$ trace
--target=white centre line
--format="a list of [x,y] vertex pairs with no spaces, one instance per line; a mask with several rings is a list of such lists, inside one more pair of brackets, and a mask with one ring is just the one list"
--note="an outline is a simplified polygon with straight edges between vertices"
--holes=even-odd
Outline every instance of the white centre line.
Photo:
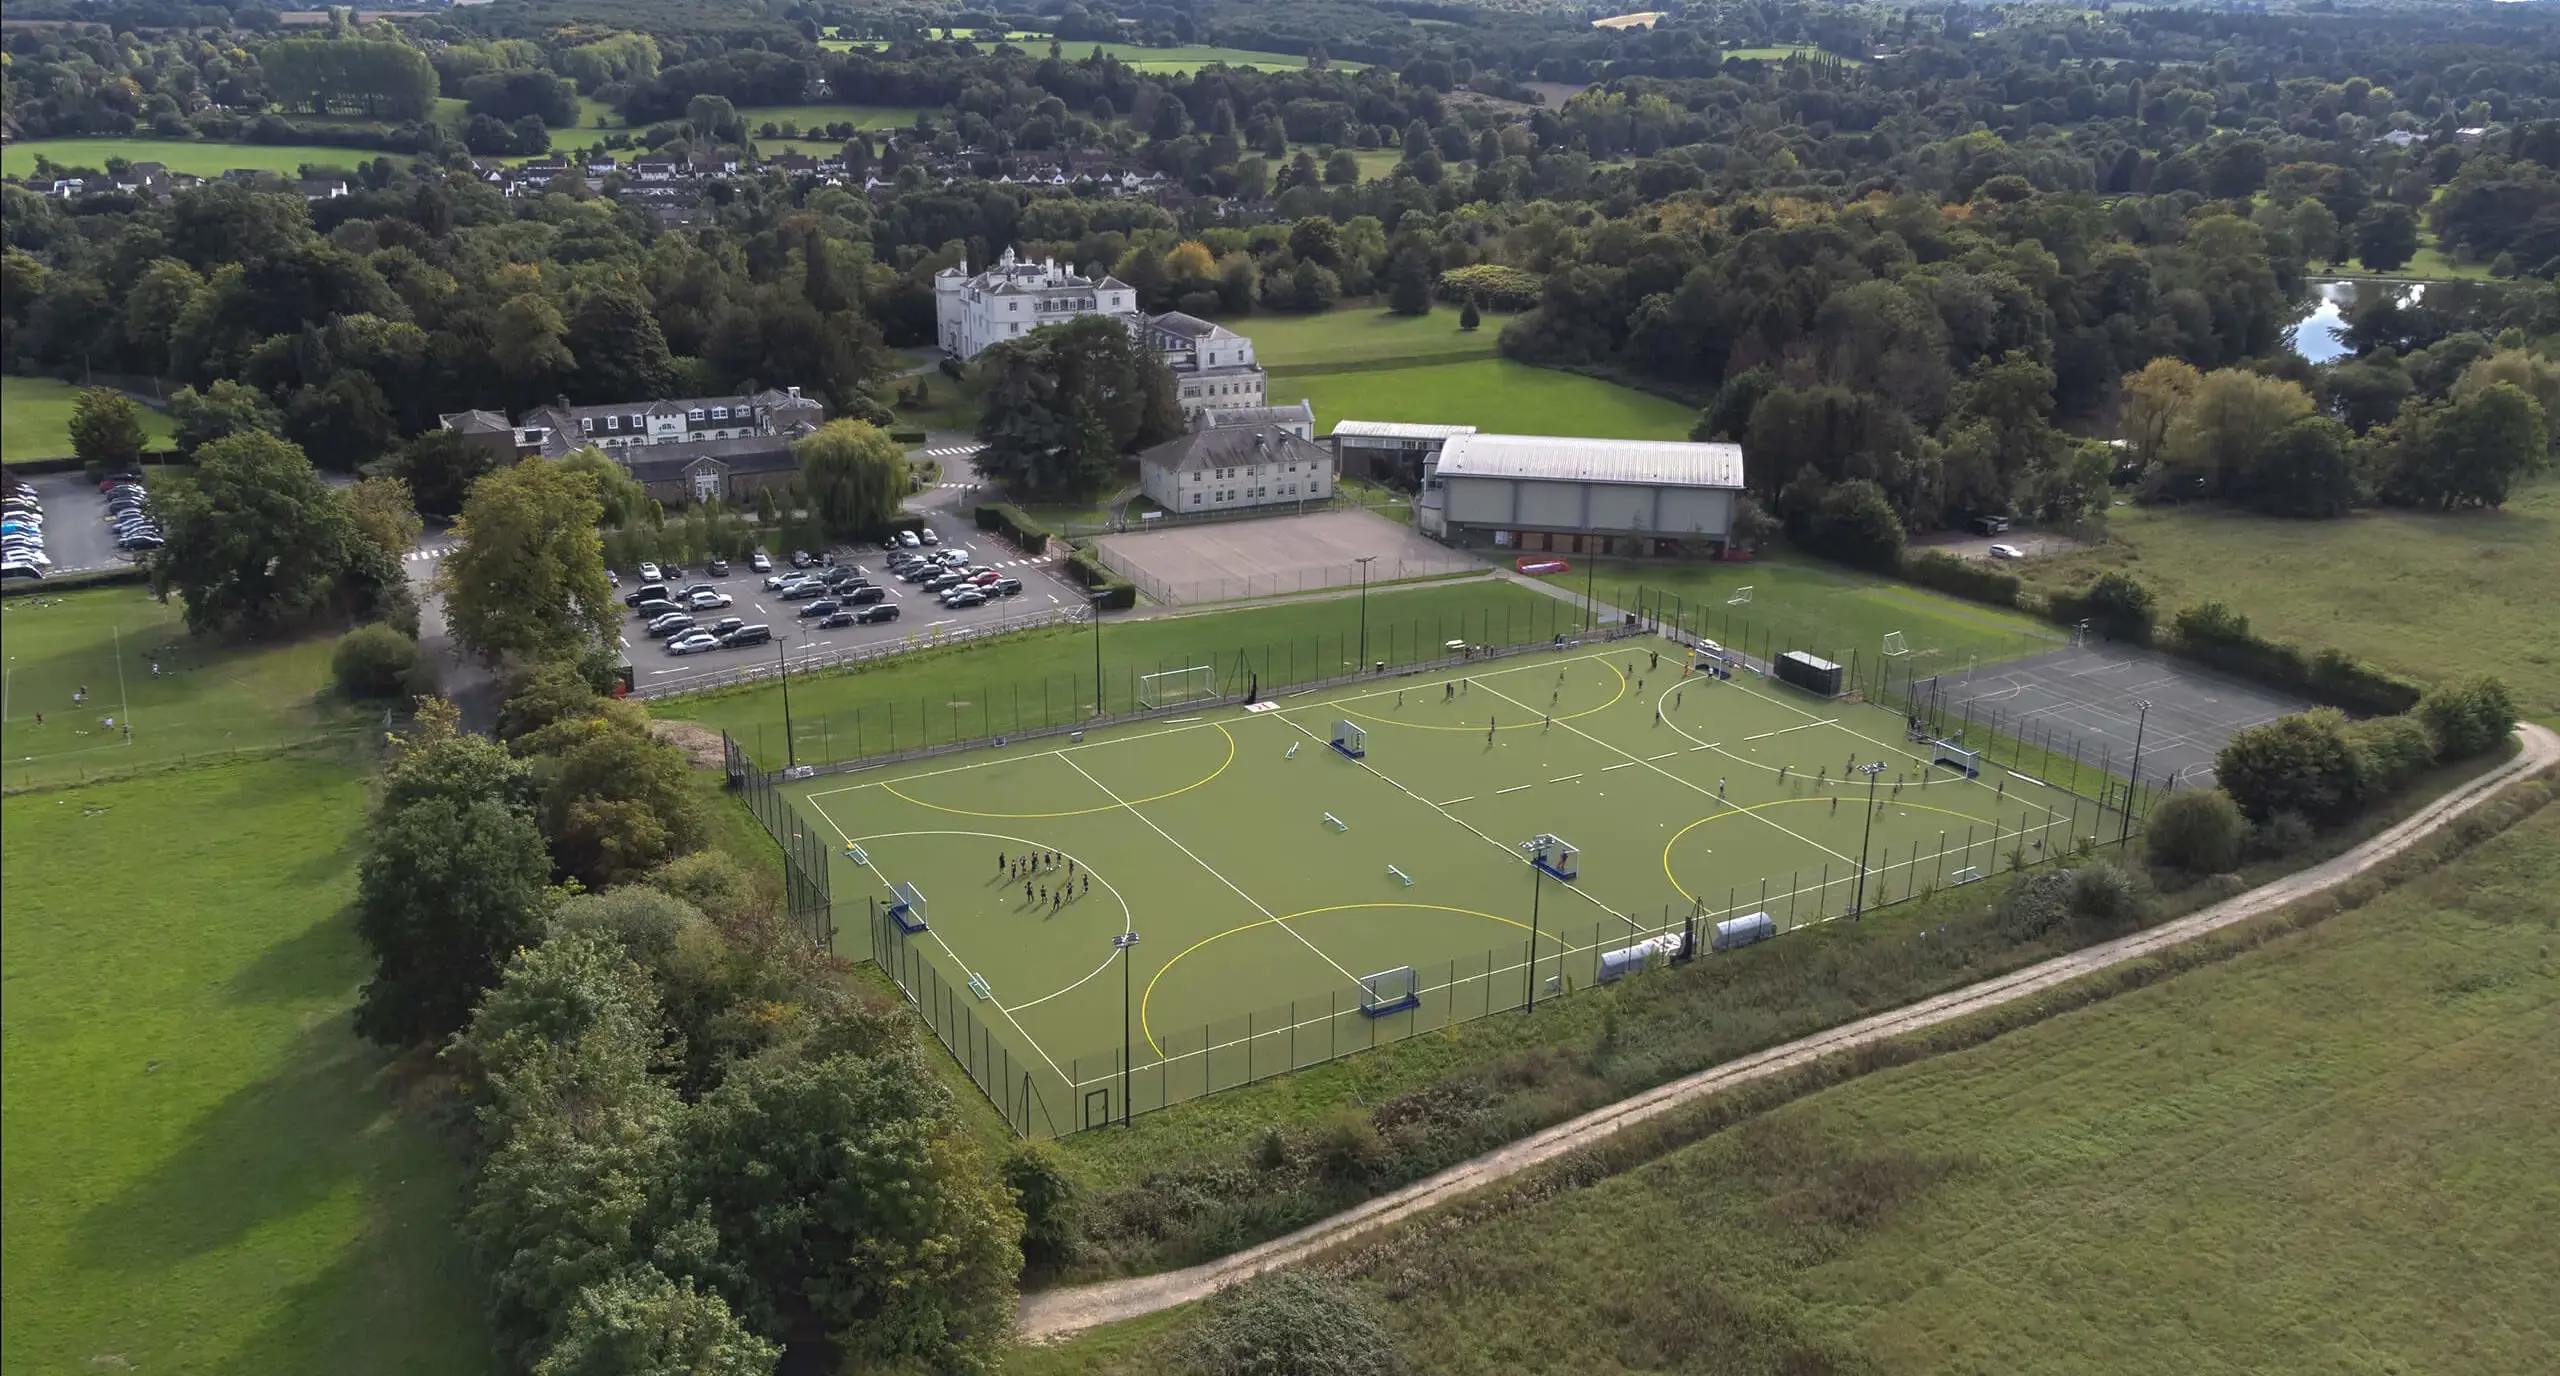
[[1324,960],[1350,983],[1358,985],[1359,978],[1260,903],[1122,797],[1062,753],[1060,759],[1183,853],[1238,896]]
[[1450,800],[1446,802],[1434,805],[1443,808],[1456,805],[1456,804],[1474,800],[1474,795],[1468,795],[1468,796]]
[[1674,751],[1672,752],[1665,752],[1656,756],[1647,757],[1648,762],[1656,762],[1667,759],[1673,758],[1678,752]]
[[1560,778],[1547,781],[1552,784],[1575,781],[1583,777],[1583,775],[1579,773],[1573,775],[1565,776]]

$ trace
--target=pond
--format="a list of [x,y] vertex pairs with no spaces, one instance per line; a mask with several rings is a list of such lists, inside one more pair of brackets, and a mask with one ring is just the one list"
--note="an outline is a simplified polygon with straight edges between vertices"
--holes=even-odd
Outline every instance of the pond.
[[2342,279],[2312,279],[2309,283],[2317,305],[2293,329],[2293,349],[2314,364],[2331,362],[2348,354],[2346,313],[2358,303],[2360,292],[2396,292],[2402,305],[2418,300],[2426,290],[2423,283],[2357,281]]

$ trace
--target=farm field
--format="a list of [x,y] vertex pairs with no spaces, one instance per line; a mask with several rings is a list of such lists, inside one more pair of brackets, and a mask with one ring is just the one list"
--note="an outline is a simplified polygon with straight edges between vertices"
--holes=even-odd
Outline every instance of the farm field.
[[234,168],[261,169],[292,176],[304,164],[346,168],[382,155],[367,150],[313,145],[275,145],[138,138],[93,137],[14,140],[0,147],[0,175],[18,178],[32,176],[39,153],[59,165],[103,170],[108,157],[164,163],[173,171],[209,178]]
[[6,798],[0,836],[7,876],[5,1059],[5,1324],[9,1371],[384,1372],[461,1376],[496,1370],[477,1281],[453,1225],[462,1171],[449,1147],[395,1114],[381,1054],[354,1038],[347,1017],[369,964],[341,908],[355,891],[354,827],[366,797],[359,773],[337,757],[258,761]]
[[[779,126],[785,122],[796,123],[804,132],[822,129],[831,124],[847,123],[863,130],[892,129],[911,125],[917,112],[914,108],[845,104],[801,104],[797,105],[741,107],[737,112],[752,137],[762,144],[762,130],[767,123]],[[828,152],[841,147],[841,140],[828,144]]]
[[[57,379],[0,375],[0,461],[12,463],[72,455],[69,428],[80,388]],[[166,413],[145,405],[140,418],[151,444],[166,445],[174,438],[174,423]]]
[[[1895,713],[1801,696],[1773,683],[1690,675],[1657,637],[1563,649],[1249,708],[1205,704],[1200,715],[812,780],[787,789],[830,846],[865,852],[834,862],[840,948],[866,939],[857,894],[893,903],[892,881],[921,885],[929,924],[906,937],[878,923],[885,964],[912,989],[982,987],[971,1009],[982,1036],[954,1035],[1001,1086],[1024,1084],[1028,1131],[1046,1137],[1105,1122],[1116,1112],[1121,993],[1104,978],[1117,932],[1148,929],[1134,957],[1136,1113],[1529,1000],[1533,985],[1578,989],[1604,977],[1604,953],[1756,911],[1784,932],[2036,858],[2115,828],[2112,813],[2005,770],[1966,779],[1910,751]],[[1539,832],[1559,832],[1581,849],[1543,884],[1517,846]],[[1409,1001],[1381,1011],[1360,982],[1401,968]],[[1347,720],[1365,731],[1365,758],[1347,761],[1332,745]],[[1851,782],[1843,758],[1887,762],[1873,789]],[[995,862],[1006,850],[1064,856],[1029,871]]]
[[[1350,148],[1359,166],[1361,179],[1365,181],[1380,179],[1389,175],[1402,159],[1401,149],[1397,148],[1363,148]],[[1292,159],[1297,153],[1304,152],[1316,158],[1320,169],[1326,158],[1323,145],[1306,143],[1294,143],[1289,146]]]
[[1473,333],[1458,329],[1458,309],[1437,303],[1433,311],[1424,316],[1402,316],[1376,308],[1346,307],[1318,314],[1249,316],[1219,322],[1253,340],[1257,359],[1268,369],[1310,373],[1329,369],[1356,370],[1390,362],[1447,361],[1494,357],[1500,329],[1513,316],[1487,312]]
[[[1285,405],[1303,396],[1315,403],[1318,435],[1343,419],[1472,424],[1485,432],[1673,440],[1686,439],[1697,418],[1694,407],[1591,377],[1530,366],[1503,358],[1487,357],[1456,362],[1338,371],[1269,366],[1268,396]],[[1438,321],[1443,313],[1436,311],[1423,322]]]
[[[1409,1360],[1451,1372],[1541,1370],[1603,1373],[1680,1368],[1682,1354],[1717,1351],[1734,1370],[1961,1372],[2543,1371],[2560,1335],[2560,1212],[2546,1147],[2560,1128],[2560,975],[2547,950],[2560,905],[2560,807],[2538,815],[2366,905],[2254,950],[1964,1049],[1862,1077],[1756,1116],[1623,1174],[1482,1214],[1462,1229],[1437,1220],[1361,1244],[1349,1266]],[[1141,1369],[1168,1359],[1197,1312],[1185,1309],[1012,1354],[1016,1376]]]
[[2126,569],[2156,587],[2164,616],[2185,605],[2218,598],[2249,614],[2256,631],[2313,648],[2333,646],[2425,683],[2473,672],[2493,672],[2508,682],[2526,716],[2560,717],[2560,647],[2550,635],[2532,635],[2520,590],[2560,586],[2560,481],[2546,478],[2518,493],[2503,509],[2445,514],[2371,509],[2334,521],[2285,521],[2220,510],[2125,507],[2109,514],[2107,539],[2096,547],[2033,560],[2021,570],[2035,586],[2080,586],[2104,569]]
[[1777,62],[1799,55],[1828,58],[1852,67],[1864,65],[1861,59],[1830,54],[1808,45],[1750,47],[1730,49],[1725,52],[1726,58],[1750,61]]
[[[0,781],[12,788],[125,774],[236,751],[273,747],[354,729],[355,723],[319,701],[329,672],[330,640],[315,638],[275,648],[234,647],[201,641],[185,632],[181,605],[156,601],[140,586],[115,586],[54,594],[28,594],[0,601],[0,643],[4,643],[5,726],[0,726]],[[84,702],[74,705],[73,695],[85,687]]]

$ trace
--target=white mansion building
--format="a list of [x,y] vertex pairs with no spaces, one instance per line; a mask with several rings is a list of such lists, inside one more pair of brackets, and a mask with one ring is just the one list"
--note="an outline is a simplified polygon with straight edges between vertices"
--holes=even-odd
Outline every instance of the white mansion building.
[[1114,277],[1090,278],[1052,261],[1020,262],[1008,248],[995,266],[972,276],[965,263],[935,274],[937,333],[946,354],[966,361],[995,343],[1088,315],[1114,316],[1156,352],[1178,379],[1185,419],[1195,419],[1202,411],[1265,406],[1266,380],[1249,339],[1219,325],[1176,311],[1150,317],[1138,313],[1135,289]]

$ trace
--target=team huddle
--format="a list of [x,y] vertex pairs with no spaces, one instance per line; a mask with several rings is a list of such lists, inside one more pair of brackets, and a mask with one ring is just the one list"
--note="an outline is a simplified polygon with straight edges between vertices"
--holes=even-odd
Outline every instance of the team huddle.
[[[1055,851],[1040,851],[1013,857],[999,851],[998,868],[1012,880],[1022,880],[1025,901],[1036,907],[1045,904],[1054,912],[1070,899],[1089,892],[1091,883],[1090,870],[1079,875],[1076,861]],[[1062,872],[1054,885],[1039,882],[1036,876]]]

